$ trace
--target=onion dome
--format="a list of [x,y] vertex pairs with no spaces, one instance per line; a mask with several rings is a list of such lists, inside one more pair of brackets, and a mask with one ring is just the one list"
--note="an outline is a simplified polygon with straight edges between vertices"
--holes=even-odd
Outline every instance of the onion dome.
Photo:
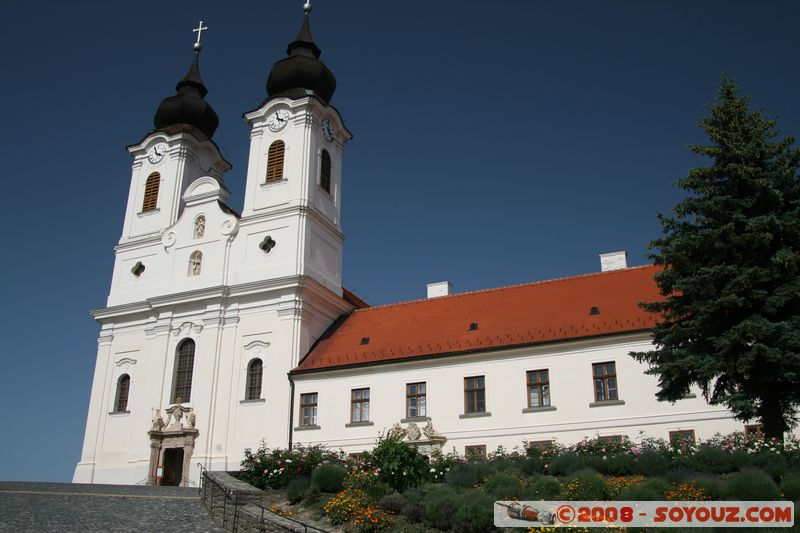
[[210,139],[219,124],[218,116],[204,98],[208,91],[204,85],[199,72],[198,62],[200,47],[198,42],[195,46],[195,56],[192,64],[186,75],[176,85],[177,94],[166,98],[161,102],[154,118],[155,129],[164,129],[176,125],[188,125],[196,127]]
[[284,96],[295,99],[302,98],[309,95],[308,90],[328,105],[336,87],[336,80],[333,74],[319,59],[321,51],[314,42],[310,32],[309,15],[311,8],[310,1],[304,5],[304,20],[296,39],[288,45],[287,50],[288,57],[277,62],[273,66],[267,81],[267,92],[269,97]]

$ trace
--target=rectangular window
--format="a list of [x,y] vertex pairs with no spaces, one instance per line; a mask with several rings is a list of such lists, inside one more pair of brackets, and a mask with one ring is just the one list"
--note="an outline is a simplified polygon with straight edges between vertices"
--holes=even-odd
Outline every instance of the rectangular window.
[[317,426],[318,398],[318,393],[307,393],[305,394],[301,394],[300,407],[300,426]]
[[369,421],[370,402],[369,398],[370,388],[364,388],[362,389],[353,389],[351,392],[351,422],[365,422]]
[[485,458],[487,454],[486,445],[473,445],[471,446],[465,446],[465,457],[470,458]]
[[764,432],[763,424],[760,423],[756,424],[745,425],[744,431],[745,437],[752,438],[763,438]]
[[477,376],[473,377],[468,377],[464,379],[465,409],[465,413],[480,413],[486,411],[485,402],[485,381],[484,376]]
[[600,402],[605,401],[618,400],[617,376],[614,362],[605,362],[592,364],[593,372],[595,397],[595,401]]
[[527,445],[529,449],[546,449],[551,447],[555,444],[553,440],[541,440],[537,441],[529,441]]
[[408,418],[419,417],[423,417],[427,416],[426,401],[426,383],[424,382],[406,384],[406,415]]
[[623,436],[621,435],[613,435],[609,436],[601,436],[597,438],[598,441],[612,443],[617,444],[621,444],[623,441]]
[[550,406],[549,375],[549,371],[546,369],[542,370],[527,371],[528,405],[530,408]]
[[680,430],[678,431],[669,431],[669,437],[670,443],[681,449],[685,449],[694,446],[696,442],[694,430]]

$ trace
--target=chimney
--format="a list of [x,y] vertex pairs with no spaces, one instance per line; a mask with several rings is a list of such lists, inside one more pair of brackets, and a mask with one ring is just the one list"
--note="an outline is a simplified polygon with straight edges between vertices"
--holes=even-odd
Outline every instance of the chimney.
[[601,271],[604,272],[628,268],[627,267],[627,251],[616,251],[618,252],[601,253],[600,255]]
[[441,281],[427,284],[427,298],[433,298],[450,295],[452,291],[452,286],[451,282],[447,281]]

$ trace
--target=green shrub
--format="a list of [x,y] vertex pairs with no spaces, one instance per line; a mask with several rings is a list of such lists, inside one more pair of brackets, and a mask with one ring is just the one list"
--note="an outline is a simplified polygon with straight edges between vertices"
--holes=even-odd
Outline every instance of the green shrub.
[[701,477],[695,480],[695,485],[705,493],[712,500],[718,500],[722,498],[722,493],[720,481],[716,478],[708,477]]
[[549,476],[533,476],[528,483],[528,488],[532,495],[532,499],[549,500],[557,499],[561,493],[561,484],[555,477]]
[[607,488],[604,480],[598,473],[592,470],[584,470],[575,474],[562,488],[562,495],[564,499],[571,500],[604,500],[607,496]]
[[282,488],[288,485],[289,481],[296,477],[309,475],[320,464],[326,461],[341,461],[340,454],[330,451],[319,445],[305,447],[297,444],[293,449],[270,449],[264,443],[254,452],[246,448],[244,452],[245,457],[241,464],[241,479],[259,488]]
[[639,483],[631,485],[619,492],[614,499],[618,501],[656,501],[664,499],[664,492],[671,487],[665,480],[658,478],[650,478]]
[[563,476],[571,474],[585,467],[585,462],[583,458],[574,453],[564,453],[551,459],[548,466],[547,471],[548,474],[556,476]]
[[494,499],[488,495],[477,493],[470,491],[463,496],[460,504],[453,518],[453,530],[462,533],[482,533],[495,531],[494,524]]
[[637,472],[636,458],[629,454],[616,454],[614,455],[608,456],[605,462],[603,472],[609,475],[618,476],[624,476],[631,475]]
[[545,461],[541,457],[535,456],[530,456],[520,461],[519,466],[520,471],[525,474],[529,475],[537,473],[543,473]]
[[645,450],[636,459],[636,464],[638,473],[648,476],[659,476],[665,474],[669,467],[669,459],[662,453],[650,450]]
[[394,514],[400,513],[407,502],[401,494],[397,493],[393,493],[385,496],[380,499],[379,504],[384,511]]
[[751,459],[750,464],[755,467],[757,467],[768,474],[777,482],[781,479],[784,473],[788,470],[789,466],[787,459],[777,453],[767,451],[763,451],[755,454],[751,454]]
[[722,494],[726,497],[738,500],[775,500],[779,498],[780,494],[778,487],[770,476],[761,470],[754,468],[746,468],[741,471],[730,474],[723,479],[722,486]]
[[508,500],[517,499],[521,497],[523,493],[523,488],[521,482],[516,478],[506,473],[498,473],[489,477],[483,486],[483,490],[497,500]]
[[375,447],[371,451],[364,453],[364,460],[378,469],[381,480],[400,493],[407,488],[416,486],[428,479],[430,472],[430,464],[428,458],[419,452],[416,447],[405,442],[399,437],[390,433],[380,435]]
[[688,461],[690,466],[699,472],[720,474],[732,471],[734,467],[732,455],[716,447],[710,446],[702,446],[695,453]]
[[296,504],[303,500],[304,497],[311,484],[311,482],[309,478],[305,476],[296,477],[290,481],[287,486],[287,498],[291,504]]
[[795,502],[800,500],[800,475],[796,474],[786,474],[781,483],[780,488],[784,499]]
[[447,484],[455,487],[470,488],[477,486],[482,480],[490,474],[492,470],[490,466],[482,462],[476,462],[472,463],[462,463],[454,465],[447,473],[444,479]]
[[402,515],[412,522],[419,523],[425,520],[427,515],[425,504],[420,502],[407,502],[403,507],[401,511]]
[[335,464],[322,464],[314,470],[311,480],[312,485],[322,492],[331,493],[337,493],[342,489],[347,472],[345,468]]
[[459,507],[460,503],[460,496],[453,488],[446,487],[438,487],[429,491],[426,498],[426,519],[430,524],[443,531],[452,529],[453,518]]

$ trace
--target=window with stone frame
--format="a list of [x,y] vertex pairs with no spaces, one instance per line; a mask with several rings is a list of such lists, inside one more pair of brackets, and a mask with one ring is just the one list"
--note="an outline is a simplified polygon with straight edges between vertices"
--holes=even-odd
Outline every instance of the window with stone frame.
[[482,413],[486,411],[485,398],[485,380],[483,376],[464,377],[464,411],[466,414],[473,413]]
[[669,432],[669,440],[672,445],[682,450],[689,448],[694,447],[696,443],[695,430],[677,430]]
[[124,374],[117,380],[117,386],[115,400],[114,412],[127,412],[128,400],[130,385],[130,377],[128,374]]
[[161,175],[157,172],[153,172],[148,177],[145,184],[144,197],[142,207],[142,212],[151,211],[157,209],[157,203],[160,183]]
[[554,440],[538,440],[534,441],[527,441],[527,449],[537,449],[541,450],[551,448],[554,444]]
[[615,366],[615,362],[603,362],[592,364],[594,385],[595,401],[598,402],[618,400],[618,387],[616,370]]
[[351,423],[364,422],[368,422],[370,414],[370,388],[362,388],[360,389],[353,389],[351,392]]
[[193,374],[193,367],[195,352],[195,342],[191,339],[184,339],[178,346],[176,352],[175,377],[174,382],[172,400],[173,404],[191,402],[191,394]]
[[465,447],[465,458],[486,458],[487,454],[487,450],[486,445],[469,445]]
[[621,444],[623,441],[623,436],[621,435],[611,435],[609,436],[599,436],[597,439],[598,441],[617,444]]
[[426,382],[419,382],[415,383],[409,383],[406,387],[406,417],[411,418],[427,416],[426,393]]
[[528,404],[528,408],[547,407],[551,405],[550,399],[549,372],[548,368],[540,370],[534,370],[526,372],[527,378]]
[[329,194],[331,193],[331,158],[329,153],[327,150],[323,149],[321,153],[320,180],[320,187]]
[[283,180],[284,172],[285,144],[282,140],[275,140],[270,146],[268,150],[266,182],[271,182]]
[[318,398],[318,393],[303,393],[300,397],[300,427],[308,427],[317,426]]
[[746,438],[751,438],[760,439],[764,437],[764,426],[760,422],[755,424],[748,424],[744,426],[744,434]]
[[246,400],[256,400],[261,398],[262,381],[263,371],[263,363],[261,359],[254,359],[248,364],[247,379],[247,387]]

